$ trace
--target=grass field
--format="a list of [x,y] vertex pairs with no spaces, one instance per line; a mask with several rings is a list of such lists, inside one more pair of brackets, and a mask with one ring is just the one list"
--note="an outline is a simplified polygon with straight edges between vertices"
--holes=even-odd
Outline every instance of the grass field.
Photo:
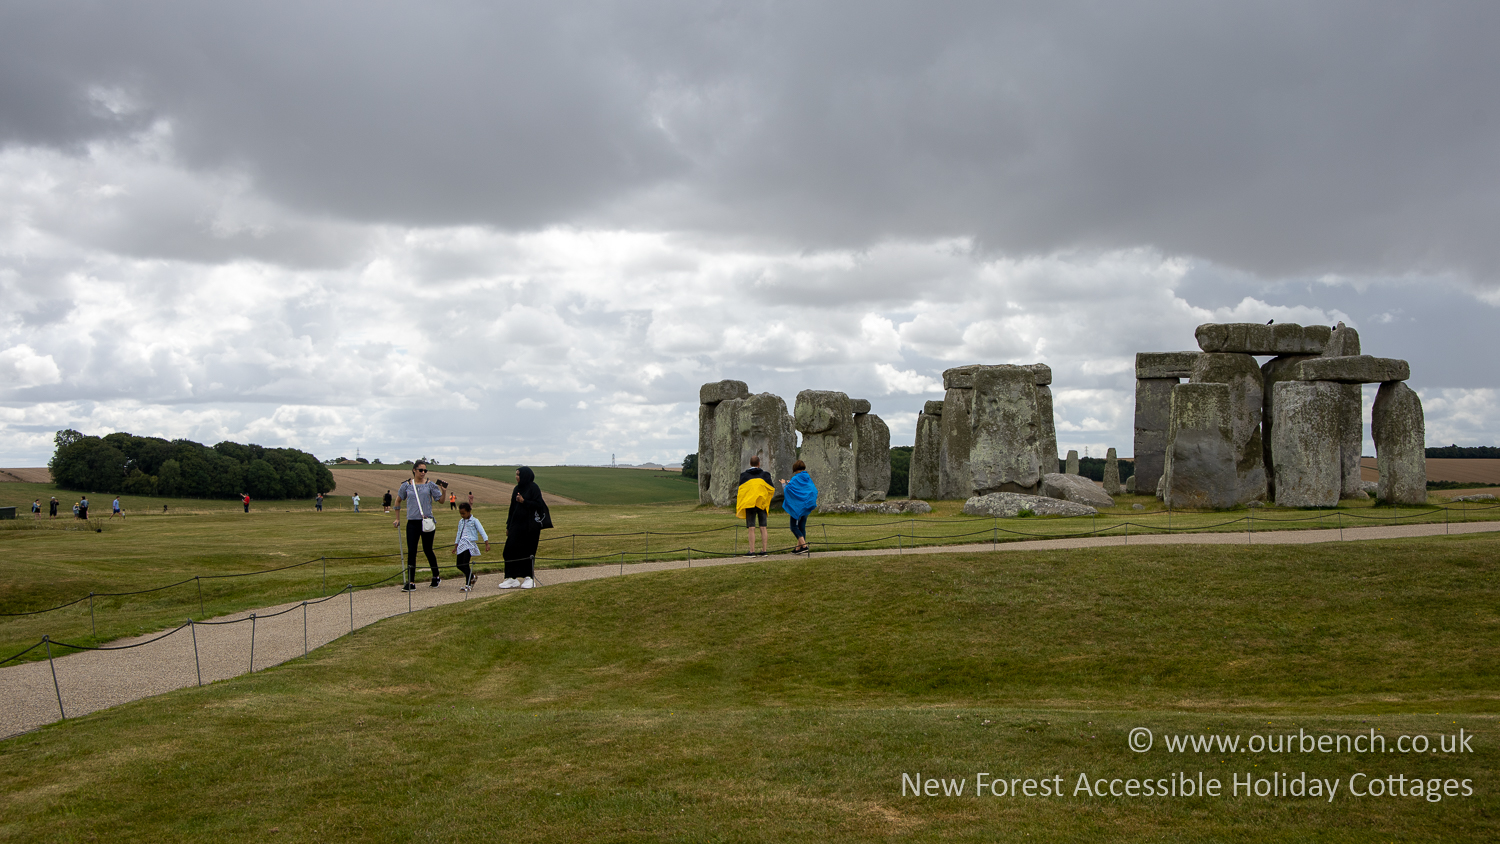
[[[655,471],[623,468],[552,466],[533,468],[542,491],[591,504],[618,505],[697,502],[697,480],[683,477],[679,471]],[[464,474],[514,484],[516,466],[487,466],[440,465],[434,473],[443,475]],[[391,466],[371,466],[362,468],[387,469]],[[341,469],[356,468],[348,465],[340,465]]]
[[[1500,537],[1486,535],[1308,547],[1116,548],[990,556],[829,558],[639,575],[458,604],[384,621],[276,669],[110,709],[0,742],[0,838],[8,840],[575,841],[1489,841],[1500,837],[1496,714],[1500,709]],[[1437,745],[1460,730],[1473,737],[1467,753],[1167,753],[1166,734],[1383,736],[1424,735]],[[1198,777],[1222,781],[1221,797],[1098,797],[1078,792],[1078,779]],[[1470,797],[1356,797],[1347,792],[1353,775],[1439,781],[1473,789]],[[1340,782],[1335,798],[1231,796],[1232,779],[1303,775]],[[977,773],[1005,780],[1061,778],[1063,797],[973,796]],[[964,797],[903,795],[903,775],[964,782]],[[1128,733],[1138,726],[1155,731],[1152,751],[1132,753]]]
[[[166,516],[159,511],[160,499],[125,499],[126,519],[108,519],[107,499],[97,499],[89,525],[69,517],[35,522],[26,514],[14,522],[0,522],[0,612],[26,612],[52,607],[95,593],[133,592],[188,581],[150,594],[94,598],[53,613],[0,619],[0,659],[50,636],[55,640],[89,645],[176,626],[189,617],[202,618],[325,595],[346,585],[382,581],[397,574],[401,539],[377,508],[358,514],[334,505],[316,514],[308,502],[256,502],[247,516],[233,501],[170,501]],[[1164,512],[1152,498],[1121,498],[1117,507],[1096,518],[995,520],[962,516],[959,502],[936,502],[933,514],[909,518],[872,515],[812,516],[808,534],[815,551],[855,548],[894,549],[1095,533],[1108,536],[1187,529],[1243,533],[1251,543],[1257,531],[1385,524],[1394,514],[1405,523],[1500,519],[1500,506],[1462,503],[1437,513],[1408,509],[1394,511],[1355,501],[1336,511],[1256,510],[1253,525],[1244,521],[1251,511],[1220,513]],[[556,529],[543,533],[541,568],[734,554],[746,550],[744,529],[730,511],[689,503],[555,508]],[[497,569],[503,536],[503,509],[479,506],[475,511],[495,541],[492,553],[479,560],[482,572]],[[42,484],[0,483],[0,505],[25,504],[52,491]],[[772,513],[772,547],[789,548],[790,536],[779,513]],[[455,517],[440,511],[438,546],[451,542]],[[325,557],[333,559],[282,571],[272,570]],[[439,563],[451,567],[452,557],[439,550]],[[222,577],[263,571],[248,577]]]

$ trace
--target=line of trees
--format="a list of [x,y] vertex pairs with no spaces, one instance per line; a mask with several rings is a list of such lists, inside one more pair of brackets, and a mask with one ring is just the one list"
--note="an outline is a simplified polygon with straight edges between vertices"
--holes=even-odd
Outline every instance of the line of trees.
[[222,442],[210,447],[191,441],[143,437],[121,432],[99,437],[87,436],[73,430],[63,430],[55,435],[55,452],[48,465],[57,486],[62,489],[101,493],[194,498],[234,498],[245,492],[258,500],[307,498],[331,491],[335,485],[331,472],[311,454],[295,449]]
[[1487,446],[1465,447],[1451,445],[1446,447],[1429,447],[1425,449],[1425,457],[1430,458],[1459,459],[1474,459],[1478,458],[1491,459],[1500,459],[1500,447]]

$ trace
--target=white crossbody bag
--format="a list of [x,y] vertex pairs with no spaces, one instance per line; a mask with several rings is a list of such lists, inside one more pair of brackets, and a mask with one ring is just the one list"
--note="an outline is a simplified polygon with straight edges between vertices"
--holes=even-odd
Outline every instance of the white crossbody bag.
[[424,512],[422,508],[422,499],[418,491],[415,483],[413,482],[411,492],[415,499],[419,509],[419,514],[423,515],[421,526],[421,533],[430,533],[436,531],[435,519]]

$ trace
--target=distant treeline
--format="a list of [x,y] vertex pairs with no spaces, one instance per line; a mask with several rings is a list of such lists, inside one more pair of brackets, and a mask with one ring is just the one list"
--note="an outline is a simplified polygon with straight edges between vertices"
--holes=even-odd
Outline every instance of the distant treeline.
[[1474,459],[1479,458],[1500,459],[1500,447],[1485,446],[1465,447],[1452,445],[1445,447],[1429,447],[1425,449],[1426,458],[1463,459]]
[[[1095,481],[1103,482],[1106,458],[1082,457],[1079,460],[1079,475]],[[1126,480],[1133,475],[1134,464],[1132,459],[1119,459],[1117,463],[1120,483],[1123,485]]]
[[245,492],[258,500],[307,498],[331,491],[335,485],[331,472],[311,454],[299,450],[222,442],[210,447],[191,441],[141,437],[121,432],[99,437],[87,436],[71,429],[56,433],[54,456],[48,465],[55,483],[62,489],[117,494],[195,498],[234,498]]

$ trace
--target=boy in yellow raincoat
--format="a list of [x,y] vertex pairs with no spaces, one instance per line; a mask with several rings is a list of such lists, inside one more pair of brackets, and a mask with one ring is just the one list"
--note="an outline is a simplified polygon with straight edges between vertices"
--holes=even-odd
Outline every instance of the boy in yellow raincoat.
[[[748,537],[748,556],[761,556],[769,553],[769,544],[767,524],[767,514],[775,492],[772,475],[760,468],[760,456],[750,457],[750,468],[741,474],[737,493],[736,515],[745,519]],[[761,551],[756,553],[755,530],[757,519],[761,535]]]

